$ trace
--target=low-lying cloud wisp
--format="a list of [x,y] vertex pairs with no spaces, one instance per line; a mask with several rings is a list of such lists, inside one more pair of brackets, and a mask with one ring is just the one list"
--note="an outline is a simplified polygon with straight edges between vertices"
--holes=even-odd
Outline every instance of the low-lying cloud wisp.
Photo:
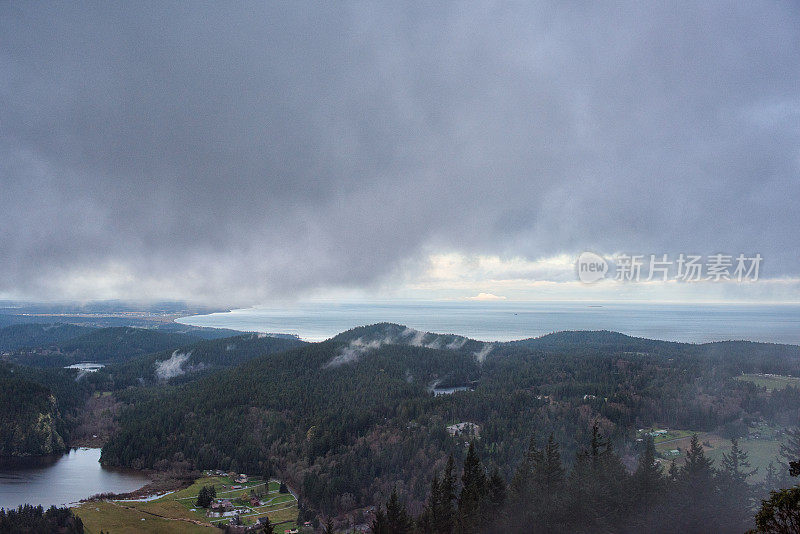
[[356,361],[364,354],[372,350],[380,348],[382,345],[390,343],[394,340],[387,336],[386,338],[375,340],[365,342],[361,337],[354,340],[341,350],[340,354],[335,357],[324,365],[323,368],[335,367]]
[[[334,367],[357,361],[362,355],[388,344],[406,345],[441,350],[461,350],[470,339],[461,336],[439,335],[407,327],[399,333],[393,332],[385,332],[376,337],[370,339],[363,336],[351,341],[341,349],[340,353],[323,366],[325,368]],[[484,343],[482,349],[472,354],[479,362],[483,362],[486,357],[494,348],[494,344]]]
[[494,348],[494,344],[490,343],[484,343],[484,344],[481,350],[473,353],[479,363],[483,363],[487,356],[491,353]]
[[187,370],[183,369],[183,365],[191,355],[191,351],[187,353],[183,353],[175,350],[169,359],[156,362],[155,375],[161,380],[166,380],[184,374]]

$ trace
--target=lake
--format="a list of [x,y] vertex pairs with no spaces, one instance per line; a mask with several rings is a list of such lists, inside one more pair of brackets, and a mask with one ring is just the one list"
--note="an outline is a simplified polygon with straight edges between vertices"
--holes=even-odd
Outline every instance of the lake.
[[800,305],[614,303],[598,302],[432,302],[344,303],[322,302],[279,307],[262,306],[226,312],[180,318],[178,322],[191,325],[248,331],[293,333],[308,341],[320,341],[354,327],[381,322],[393,322],[430,332],[458,334],[482,341],[507,341],[532,337],[563,330],[611,330],[634,336],[671,341],[696,342],[739,340],[800,344]]
[[438,388],[433,388],[433,392],[435,396],[449,395],[459,391],[471,391],[474,389],[469,386],[458,386],[454,387]]
[[82,371],[91,372],[96,372],[105,366],[105,364],[92,362],[81,362],[64,367],[70,369],[78,369]]
[[62,506],[101,492],[123,493],[135,490],[151,482],[147,476],[130,470],[120,470],[103,468],[99,462],[101,452],[99,448],[77,448],[57,458],[41,459],[16,459],[0,463],[0,508],[13,508],[26,503],[48,507],[52,505]]

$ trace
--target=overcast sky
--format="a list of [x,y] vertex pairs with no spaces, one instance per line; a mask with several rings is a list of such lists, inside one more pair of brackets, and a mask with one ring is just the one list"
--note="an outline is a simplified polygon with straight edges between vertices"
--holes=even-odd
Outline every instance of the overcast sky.
[[[503,3],[299,3],[250,3],[0,3],[0,297],[47,299],[76,298],[186,299],[212,304],[247,305],[300,296],[354,294],[378,298],[539,298],[690,298],[800,300],[800,4],[794,2],[642,3],[610,9],[608,2]],[[574,257],[586,249],[602,254],[762,254],[762,280],[755,284],[720,284],[704,293],[699,286],[583,285],[575,280]]]

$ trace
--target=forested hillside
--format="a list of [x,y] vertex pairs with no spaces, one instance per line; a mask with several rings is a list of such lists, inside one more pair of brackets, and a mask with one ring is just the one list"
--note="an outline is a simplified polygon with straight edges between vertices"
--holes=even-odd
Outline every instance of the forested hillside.
[[602,330],[600,331],[565,331],[557,332],[538,337],[509,342],[507,346],[546,350],[556,350],[563,351],[577,348],[583,350],[590,348],[597,350],[614,351],[674,351],[690,348],[691,344],[654,340],[629,336],[621,333]]
[[[761,419],[794,426],[800,414],[800,392],[791,387],[771,393],[748,382],[733,379],[743,372],[783,372],[800,375],[799,347],[746,343],[687,345],[638,339],[611,333],[565,333],[523,343],[482,343],[454,336],[419,333],[398,325],[383,324],[355,329],[325,342],[257,358],[238,367],[176,388],[125,391],[118,394],[132,406],[122,415],[120,432],[103,448],[104,463],[140,467],[165,467],[175,460],[188,461],[197,467],[281,473],[299,489],[306,505],[325,514],[342,512],[386,498],[394,485],[414,513],[421,511],[432,476],[442,469],[449,454],[462,461],[465,441],[476,437],[480,457],[508,481],[526,452],[531,435],[553,434],[569,469],[595,426],[623,457],[637,458],[636,429],[655,425],[721,433],[733,438],[747,433],[748,426]],[[431,386],[443,383],[474,387],[451,395],[433,396]],[[451,436],[457,422],[470,435]]]
[[94,328],[65,324],[21,324],[0,328],[0,352],[9,351],[24,348],[43,347],[61,343],[91,332]]
[[194,379],[221,369],[238,365],[256,357],[287,350],[307,344],[299,339],[288,337],[273,337],[260,334],[240,334],[227,338],[207,340],[184,346],[178,350],[167,350],[129,359],[120,363],[108,365],[99,375],[108,380],[104,387],[115,390],[130,386],[151,385],[166,381],[173,383]]
[[[488,496],[501,486],[509,499],[532,499],[545,482],[521,482],[523,467],[557,446],[561,477],[545,518],[543,508],[531,508],[528,520],[516,517],[519,501],[496,502],[482,512],[478,530],[501,528],[523,532],[528,521],[555,521],[559,528],[580,529],[570,514],[557,511],[578,507],[577,494],[598,501],[585,511],[587,518],[613,505],[617,511],[616,525],[635,517],[630,529],[656,524],[665,517],[650,509],[644,517],[632,504],[638,491],[635,470],[644,453],[641,428],[665,427],[727,439],[745,438],[756,428],[792,428],[800,418],[800,393],[792,379],[782,382],[787,386],[770,390],[747,376],[800,375],[800,347],[742,342],[683,344],[635,338],[612,332],[565,332],[512,343],[485,343],[454,335],[422,332],[399,325],[384,323],[350,330],[320,344],[254,334],[209,340],[130,328],[100,329],[61,343],[52,357],[105,354],[106,367],[95,373],[5,364],[0,368],[5,412],[2,455],[40,454],[62,450],[79,421],[85,427],[87,399],[110,394],[116,410],[122,409],[101,454],[104,464],[168,470],[175,467],[212,468],[282,477],[299,492],[304,517],[347,513],[383,502],[392,492],[420,522],[428,520],[433,478],[442,474],[451,455],[457,465],[480,458]],[[690,497],[679,471],[667,474],[661,446],[657,499],[666,510],[678,505],[666,495]],[[722,510],[731,505],[721,488],[726,478],[708,470],[715,501]],[[616,481],[611,495],[591,495],[595,475]],[[474,459],[468,458],[466,443],[474,443]],[[773,488],[787,480],[772,474]],[[540,436],[532,450],[531,436]],[[763,488],[750,494],[764,496]]]
[[128,327],[116,327],[99,329],[59,345],[60,351],[73,357],[97,362],[120,361],[135,356],[183,346],[198,342],[199,338],[191,335],[174,333],[167,333],[153,330]]
[[76,380],[79,372],[73,369],[43,369],[0,363],[0,456],[33,456],[50,454],[63,451],[69,444],[70,433],[77,423],[80,412],[87,398],[95,388],[91,379]]
[[60,432],[63,426],[55,397],[48,388],[27,380],[9,376],[4,373],[0,378],[0,406],[4,406],[0,413],[0,456],[21,456],[54,454],[64,450],[65,444]]
[[[0,456],[38,455],[59,452],[69,445],[74,430],[81,424],[90,428],[95,417],[87,403],[91,395],[104,395],[130,387],[156,386],[190,380],[239,364],[255,357],[304,345],[302,341],[290,337],[278,338],[255,334],[238,335],[231,338],[199,341],[194,337],[133,328],[110,328],[95,330],[63,343],[15,352],[10,362],[0,363],[0,377],[3,381],[3,409],[5,417],[2,432],[5,445],[0,452]],[[111,364],[98,372],[89,373],[75,369],[64,369],[65,365],[86,359],[103,360]],[[165,347],[169,350],[138,356],[142,352]],[[43,366],[19,365],[14,361],[34,363]],[[34,325],[28,332],[40,331],[40,325]]]
[[[409,460],[419,452],[405,442],[400,449],[392,446],[390,436],[399,437],[398,430],[407,431],[411,414],[404,414],[404,401],[410,399],[427,402],[429,384],[438,378],[455,375],[468,379],[477,377],[478,367],[472,356],[458,352],[386,344],[355,365],[327,365],[347,345],[331,341],[258,358],[230,371],[225,371],[174,390],[150,391],[151,399],[132,391],[125,398],[136,406],[122,416],[122,430],[104,448],[102,461],[114,465],[154,466],[162,459],[184,458],[201,465],[216,465],[228,469],[261,472],[275,467],[298,471],[290,477],[316,500],[327,499],[332,503],[346,493],[364,498],[375,489],[373,477],[383,478],[401,468],[406,459],[409,476],[419,476],[426,472],[427,459],[419,458],[423,466]],[[336,479],[304,480],[305,467],[325,458],[340,460],[339,470],[348,475]],[[442,446],[449,441],[445,429],[437,428],[437,438]],[[349,446],[359,448],[361,460],[351,456]],[[386,446],[382,451],[371,450],[380,441]]]
[[100,363],[119,362],[135,357],[169,349],[175,349],[198,342],[201,339],[192,335],[129,327],[110,327],[90,330],[82,335],[58,342],[16,351],[8,356],[9,360],[20,364],[44,367],[62,367],[75,363],[87,361]]

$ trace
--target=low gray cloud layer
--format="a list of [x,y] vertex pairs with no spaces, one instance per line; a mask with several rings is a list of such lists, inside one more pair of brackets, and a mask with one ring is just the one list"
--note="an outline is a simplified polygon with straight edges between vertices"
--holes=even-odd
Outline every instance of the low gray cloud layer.
[[534,258],[589,249],[601,252],[762,252],[765,275],[800,275],[797,258],[800,217],[800,10],[795,3],[700,3],[694,6],[636,5],[613,9],[597,4],[467,4],[282,3],[221,5],[136,3],[87,5],[0,3],[0,292],[43,297],[71,296],[71,288],[105,288],[116,298],[157,297],[156,293],[212,302],[248,303],[318,287],[367,285],[434,250]]

